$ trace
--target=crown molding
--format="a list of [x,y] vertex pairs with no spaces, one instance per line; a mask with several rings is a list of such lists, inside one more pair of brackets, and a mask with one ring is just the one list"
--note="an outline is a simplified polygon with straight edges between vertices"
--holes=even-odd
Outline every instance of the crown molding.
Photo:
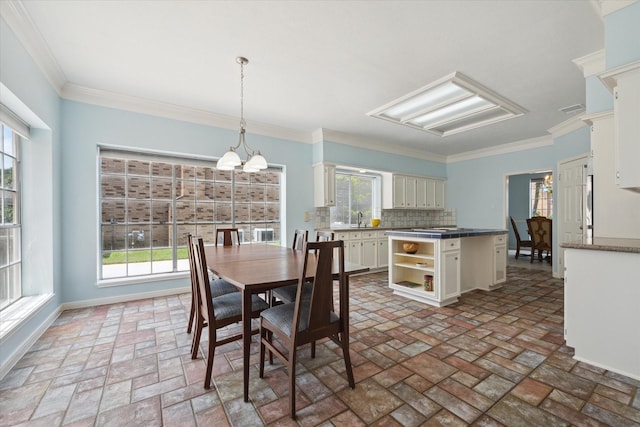
[[614,113],[613,110],[609,110],[605,111],[594,113],[587,115],[581,117],[581,120],[586,124],[590,126],[594,125],[597,121],[608,118],[613,118]]
[[599,0],[598,2],[600,6],[600,13],[602,17],[617,11],[630,5],[636,2],[638,0]]
[[[63,88],[61,95],[64,99],[128,111],[203,125],[235,130],[239,128],[239,118],[152,100],[66,83]],[[247,127],[249,133],[298,142],[312,144],[311,136],[309,133],[259,122],[250,121]]]
[[640,72],[640,59],[611,69],[610,69],[602,73],[598,76],[605,86],[612,92],[617,85],[618,78],[622,76],[627,75],[631,73],[635,73]]
[[7,23],[23,46],[27,51],[59,96],[62,88],[68,80],[46,42],[38,30],[31,17],[25,8],[22,1],[12,0],[2,0],[0,3],[0,14]]
[[524,140],[478,150],[471,151],[459,154],[453,155],[447,157],[447,163],[452,163],[499,155],[528,150],[549,146],[553,144],[553,140],[550,135],[541,137]]
[[571,61],[583,72],[583,76],[586,78],[590,76],[598,74],[602,72],[606,69],[605,51],[606,50],[602,49]]
[[403,156],[444,163],[448,159],[444,156],[422,150],[396,146],[388,142],[359,136],[338,131],[323,128],[314,132],[314,141],[318,138],[322,138],[317,141],[329,141],[350,146],[389,153]]
[[570,133],[583,127],[585,124],[581,116],[574,116],[563,122],[553,127],[548,129],[548,131],[553,139],[557,138]]

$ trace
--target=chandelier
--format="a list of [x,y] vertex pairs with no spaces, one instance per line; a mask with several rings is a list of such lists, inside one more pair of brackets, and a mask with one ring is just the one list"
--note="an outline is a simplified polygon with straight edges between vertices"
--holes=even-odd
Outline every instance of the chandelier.
[[[246,123],[244,119],[243,110],[244,86],[243,88],[244,74],[244,66],[249,62],[247,58],[243,57],[237,57],[236,62],[240,64],[241,76],[240,98],[241,114],[239,137],[238,142],[235,146],[230,148],[217,163],[216,168],[220,170],[233,170],[238,166],[242,166],[242,170],[246,172],[255,172],[268,168],[266,160],[261,154],[259,150],[254,150],[247,146],[245,138],[245,129]],[[246,160],[243,162],[237,152],[241,145],[247,156]]]

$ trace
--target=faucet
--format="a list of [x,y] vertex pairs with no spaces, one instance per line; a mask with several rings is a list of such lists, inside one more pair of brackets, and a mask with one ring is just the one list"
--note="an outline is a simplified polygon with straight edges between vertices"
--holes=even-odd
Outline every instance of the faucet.
[[361,227],[363,215],[361,211],[360,210],[357,214],[358,222],[358,228],[360,228]]

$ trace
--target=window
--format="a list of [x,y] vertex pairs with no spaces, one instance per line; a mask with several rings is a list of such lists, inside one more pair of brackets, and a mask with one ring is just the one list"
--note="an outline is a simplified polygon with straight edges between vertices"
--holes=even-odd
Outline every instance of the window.
[[379,217],[381,202],[381,177],[378,175],[345,170],[336,170],[336,205],[330,208],[330,226],[358,225],[359,213],[362,214],[361,220],[364,224],[368,224],[371,218]]
[[20,209],[19,161],[18,152],[20,136],[5,124],[0,124],[2,132],[0,147],[0,160],[2,164],[2,171],[0,179],[0,311],[22,297],[21,262],[21,232]]
[[531,216],[542,216],[552,218],[553,216],[553,197],[552,199],[553,191],[552,187],[553,185],[553,178],[551,174],[549,174],[542,178],[531,179],[530,184],[530,208]]
[[213,162],[201,160],[102,149],[100,156],[100,185],[101,279],[109,279],[185,271],[189,269],[186,244],[188,234],[202,236],[207,243],[213,243],[215,228],[239,227],[242,243],[265,242],[279,244],[281,232],[281,193],[282,169],[271,168],[255,173],[215,170]]

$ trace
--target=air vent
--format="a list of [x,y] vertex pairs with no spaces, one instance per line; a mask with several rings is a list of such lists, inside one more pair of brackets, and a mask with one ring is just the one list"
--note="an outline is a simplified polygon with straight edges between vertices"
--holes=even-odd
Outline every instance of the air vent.
[[585,111],[585,106],[581,104],[575,104],[560,109],[558,110],[568,115]]

